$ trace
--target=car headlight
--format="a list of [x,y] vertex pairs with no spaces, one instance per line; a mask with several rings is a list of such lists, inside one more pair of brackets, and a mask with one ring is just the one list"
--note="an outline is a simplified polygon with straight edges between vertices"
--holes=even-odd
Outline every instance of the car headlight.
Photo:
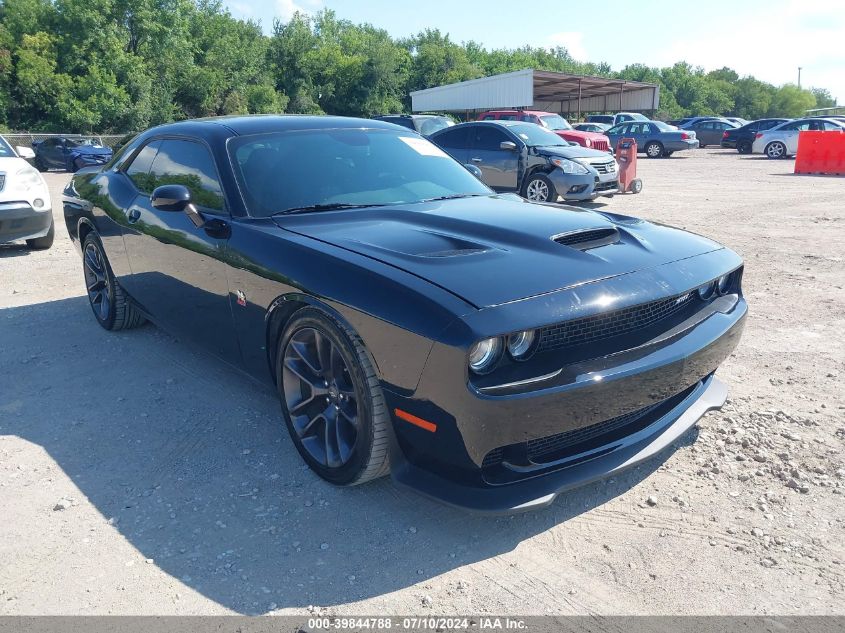
[[564,173],[578,175],[585,175],[589,173],[589,170],[583,165],[575,161],[563,158],[552,158],[551,162],[562,170]]
[[44,185],[44,182],[39,172],[35,168],[28,166],[17,171],[15,175],[15,183],[18,188],[26,190],[36,187],[40,187]]
[[731,286],[731,274],[729,273],[718,278],[716,282],[716,289],[719,295],[723,295],[728,292]]
[[535,343],[539,340],[535,330],[527,330],[511,334],[508,338],[507,344],[508,352],[513,359],[518,361],[527,360],[533,353],[536,347]]
[[469,357],[469,366],[471,370],[477,374],[484,374],[489,372],[493,369],[500,358],[503,350],[503,344],[501,336],[480,340],[470,348]]
[[716,287],[715,283],[711,281],[699,287],[697,291],[699,296],[703,300],[708,300],[714,295]]
[[585,146],[589,148],[590,147],[592,147],[592,143],[591,139],[587,138],[586,140],[585,138]]

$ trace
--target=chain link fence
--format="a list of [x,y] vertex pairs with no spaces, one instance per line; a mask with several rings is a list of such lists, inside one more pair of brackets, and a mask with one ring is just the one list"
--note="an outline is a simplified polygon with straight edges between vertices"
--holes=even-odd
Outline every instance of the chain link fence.
[[33,142],[39,142],[49,138],[61,137],[68,138],[92,138],[97,140],[104,146],[114,148],[133,134],[99,135],[62,134],[46,133],[8,133],[2,135],[11,146],[32,147]]

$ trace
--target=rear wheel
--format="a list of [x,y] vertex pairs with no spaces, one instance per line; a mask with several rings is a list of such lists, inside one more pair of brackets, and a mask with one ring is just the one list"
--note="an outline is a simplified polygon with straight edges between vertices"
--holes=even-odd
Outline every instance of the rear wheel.
[[26,243],[29,248],[33,250],[42,250],[49,249],[52,245],[54,241],[54,223],[51,221],[50,227],[48,232],[45,236],[26,240]]
[[658,158],[662,156],[664,149],[661,143],[656,141],[652,141],[647,143],[645,147],[645,151],[646,155],[650,158]]
[[737,150],[739,154],[750,154],[752,151],[752,146],[751,142],[747,141],[741,141],[737,146]]
[[775,141],[767,145],[765,149],[765,153],[769,159],[778,159],[786,157],[786,147],[783,143],[779,141]]
[[83,266],[85,282],[90,305],[97,321],[104,329],[111,330],[130,329],[143,324],[145,320],[116,281],[111,270],[99,239],[92,232],[83,241]]
[[554,185],[548,177],[543,174],[534,174],[529,177],[524,186],[523,191],[523,197],[529,200],[537,202],[553,202],[557,201],[557,193]]
[[277,354],[277,381],[285,421],[296,448],[310,468],[323,478],[336,485],[347,486],[363,483],[386,474],[389,470],[388,451],[389,414],[379,382],[368,353],[357,334],[322,310],[309,306],[295,313],[286,327]]

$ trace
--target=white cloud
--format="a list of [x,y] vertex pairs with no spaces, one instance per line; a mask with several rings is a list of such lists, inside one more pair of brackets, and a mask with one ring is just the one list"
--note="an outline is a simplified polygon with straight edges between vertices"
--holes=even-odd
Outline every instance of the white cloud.
[[304,13],[312,13],[319,10],[322,6],[322,0],[276,0],[275,6],[276,6],[277,17],[284,22],[289,21],[297,11]]
[[589,59],[588,54],[583,42],[583,32],[566,31],[553,34],[548,36],[546,45],[549,47],[555,47],[560,46],[566,48],[571,56],[578,61],[585,61]]
[[740,37],[736,29],[706,29],[697,34],[694,29],[668,40],[655,60],[658,65],[668,65],[681,59],[709,70],[726,66],[733,68],[741,75],[753,75],[759,79],[778,85],[797,82],[798,66],[802,67],[802,87],[820,87],[829,89],[842,104],[845,99],[845,15],[834,10],[829,3],[819,0],[790,0],[779,6],[772,5],[766,12],[767,18],[761,18],[758,4],[745,10],[738,7],[737,14],[730,16],[731,23],[740,24],[745,23],[749,26]]

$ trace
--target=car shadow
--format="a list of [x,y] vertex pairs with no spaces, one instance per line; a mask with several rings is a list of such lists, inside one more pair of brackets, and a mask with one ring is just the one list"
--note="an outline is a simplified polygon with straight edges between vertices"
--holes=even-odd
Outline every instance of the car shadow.
[[23,243],[0,243],[0,258],[23,256],[29,255],[31,251],[27,245]]
[[[19,437],[42,447],[90,503],[135,548],[167,574],[224,607],[243,614],[259,614],[275,608],[336,605],[393,592],[436,577],[448,571],[511,551],[521,542],[626,493],[657,469],[671,451],[613,478],[568,493],[546,510],[509,517],[474,516],[395,488],[388,479],[342,490],[326,484],[303,465],[282,424],[276,394],[220,361],[192,349],[152,325],[125,332],[105,332],[95,323],[85,297],[73,298],[0,310],[0,368],[5,382],[0,397],[0,434]],[[691,430],[678,444],[693,442],[698,432]],[[74,506],[62,518],[73,521]]]

